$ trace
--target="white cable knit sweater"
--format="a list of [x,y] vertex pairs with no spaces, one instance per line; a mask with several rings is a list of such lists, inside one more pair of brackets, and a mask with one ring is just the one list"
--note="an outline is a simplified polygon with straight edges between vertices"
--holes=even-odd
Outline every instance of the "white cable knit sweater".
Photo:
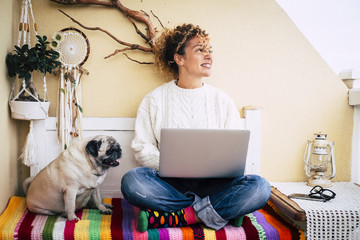
[[205,83],[201,88],[191,89],[184,89],[177,86],[174,79],[155,89],[146,95],[140,105],[137,114],[135,126],[135,134],[131,146],[135,154],[135,158],[141,166],[153,168],[158,171],[159,167],[159,154],[160,132],[161,128],[202,128],[225,129],[243,129],[239,112],[236,108],[234,102],[223,92]]

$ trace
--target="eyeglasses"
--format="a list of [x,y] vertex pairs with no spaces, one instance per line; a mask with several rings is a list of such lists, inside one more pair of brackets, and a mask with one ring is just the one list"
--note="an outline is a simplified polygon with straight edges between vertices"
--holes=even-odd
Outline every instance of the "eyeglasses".
[[311,198],[320,199],[324,201],[328,201],[335,198],[336,195],[335,192],[331,191],[330,189],[322,188],[321,186],[317,185],[310,190],[310,192],[309,197]]

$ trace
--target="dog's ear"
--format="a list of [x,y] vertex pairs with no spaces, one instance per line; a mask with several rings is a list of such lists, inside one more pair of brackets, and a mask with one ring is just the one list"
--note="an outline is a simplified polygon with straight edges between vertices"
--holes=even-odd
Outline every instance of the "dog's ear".
[[100,149],[101,145],[101,141],[92,140],[88,142],[86,146],[86,151],[93,156],[96,157],[98,156],[98,150]]

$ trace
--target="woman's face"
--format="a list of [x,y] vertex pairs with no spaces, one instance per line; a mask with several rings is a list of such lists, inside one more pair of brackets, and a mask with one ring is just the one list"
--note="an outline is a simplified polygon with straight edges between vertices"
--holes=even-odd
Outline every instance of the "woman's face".
[[202,37],[194,37],[190,40],[189,40],[185,48],[185,55],[179,55],[180,61],[178,62],[180,74],[185,74],[189,77],[197,78],[208,77],[211,75],[212,59],[211,52],[211,48],[208,41],[203,41]]

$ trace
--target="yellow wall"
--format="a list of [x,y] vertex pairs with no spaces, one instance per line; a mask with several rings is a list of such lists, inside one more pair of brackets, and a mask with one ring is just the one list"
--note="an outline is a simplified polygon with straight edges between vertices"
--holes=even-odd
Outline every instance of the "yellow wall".
[[[171,0],[121,0],[123,4],[130,9],[143,10],[151,15],[151,10],[159,17],[165,26],[170,27],[186,22],[198,24],[210,33],[215,61],[212,77],[207,82],[222,89],[232,97],[239,109],[249,104],[262,107],[262,175],[272,181],[305,181],[303,157],[306,141],[313,138],[313,133],[318,131],[327,132],[330,140],[335,141],[337,175],[335,181],[350,181],[352,121],[352,108],[347,105],[347,90],[345,86],[299,31],[275,0],[236,0],[218,1],[200,0],[196,1],[186,0],[179,1]],[[57,10],[61,9],[84,24],[92,27],[97,26],[104,28],[122,40],[134,43],[144,44],[127,19],[118,10],[96,6],[66,6],[43,0],[33,0],[34,13],[39,26],[39,34],[51,37],[53,33],[66,27],[74,26],[82,30],[88,36],[91,46],[90,57],[84,66],[91,74],[82,78],[84,116],[108,117],[135,117],[137,108],[143,96],[152,89],[166,81],[153,71],[153,66],[134,64],[120,54],[107,60],[103,58],[121,46],[101,32],[85,30],[73,23]],[[51,102],[50,115],[55,116],[58,79],[51,76],[48,80],[49,95]],[[152,61],[152,55],[136,52],[128,52],[131,57],[144,61]],[[152,21],[157,28],[161,29],[160,23],[152,16]],[[5,109],[6,96],[2,104]],[[2,10],[8,15],[8,11]]]
[[12,50],[13,40],[13,28],[14,30],[13,21],[14,17],[17,16],[18,6],[14,0],[3,0],[0,9],[0,18],[1,26],[0,37],[1,41],[0,48],[0,74],[1,78],[0,83],[0,138],[2,142],[0,145],[1,160],[0,161],[0,212],[4,209],[11,195],[18,194],[20,171],[20,164],[17,159],[18,151],[18,140],[19,138],[17,134],[16,121],[11,120],[9,110],[8,101],[11,85],[11,81],[7,76],[5,64],[5,57],[8,51]]
[[[239,109],[247,105],[262,106],[262,175],[273,181],[305,181],[303,157],[306,141],[313,138],[313,133],[318,131],[327,132],[330,140],[335,141],[337,175],[335,180],[346,181],[350,180],[352,122],[352,108],[347,105],[347,88],[300,32],[286,14],[274,0],[230,0],[221,2],[204,0],[193,1],[189,0],[176,1],[172,0],[159,1],[155,0],[121,0],[123,4],[130,9],[143,10],[151,15],[151,11],[158,16],[164,25],[170,27],[186,22],[198,24],[209,32],[214,50],[215,63],[212,77],[206,81],[227,92],[235,101]],[[57,10],[61,9],[85,25],[101,27],[109,31],[122,40],[135,43],[144,44],[127,19],[118,10],[95,6],[66,6],[47,1],[36,0],[33,4],[40,33],[51,37],[54,32],[70,26],[78,27],[88,36],[91,46],[91,54],[84,66],[91,74],[82,79],[84,116],[125,117],[135,117],[137,108],[143,96],[148,92],[165,81],[154,71],[152,66],[135,64],[120,54],[107,60],[103,58],[121,46],[101,32],[82,29]],[[55,109],[57,80],[52,78],[49,82],[49,89],[52,102],[50,114],[55,116]],[[129,55],[142,61],[152,61],[152,55],[130,51]],[[161,29],[160,23],[152,16],[152,21],[157,28]]]

